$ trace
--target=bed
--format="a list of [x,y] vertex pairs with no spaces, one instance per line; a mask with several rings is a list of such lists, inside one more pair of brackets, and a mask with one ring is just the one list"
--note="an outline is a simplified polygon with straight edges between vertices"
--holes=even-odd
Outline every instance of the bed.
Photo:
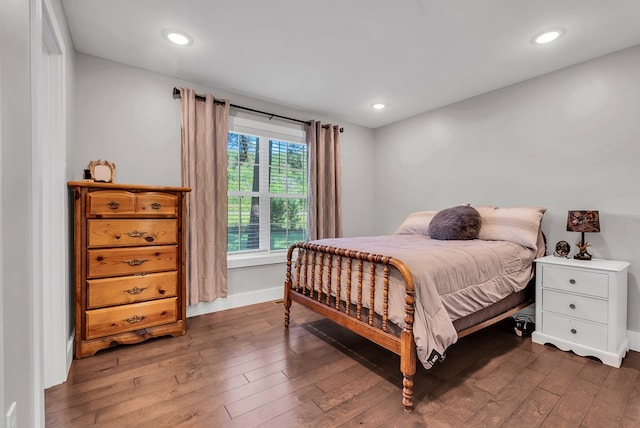
[[533,260],[545,253],[544,239],[540,227],[545,208],[529,207],[498,208],[489,206],[467,207],[476,212],[481,222],[473,225],[475,232],[460,239],[460,234],[468,230],[468,218],[454,216],[442,222],[442,214],[451,210],[460,211],[460,206],[438,211],[424,211],[410,214],[393,235],[353,238],[338,238],[296,243],[289,248],[284,293],[285,327],[289,326],[292,301],[303,305],[400,356],[400,369],[403,376],[402,401],[405,411],[413,410],[413,378],[418,360],[427,369],[444,360],[448,348],[460,338],[516,313],[532,303]]

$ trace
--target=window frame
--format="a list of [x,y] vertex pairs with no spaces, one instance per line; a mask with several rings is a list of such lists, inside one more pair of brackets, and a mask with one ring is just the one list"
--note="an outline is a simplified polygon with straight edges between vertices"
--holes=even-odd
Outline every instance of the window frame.
[[[259,171],[260,183],[268,183],[269,165],[268,161],[269,141],[274,140],[302,144],[306,145],[306,134],[302,126],[286,126],[235,116],[229,116],[229,133],[245,134],[259,137],[259,147],[258,151],[259,159]],[[227,252],[228,269],[252,266],[282,263],[286,262],[287,249],[270,250],[270,239],[267,240],[266,249],[263,238],[259,249],[242,251]],[[260,234],[261,238],[265,236],[270,238],[270,203],[260,202],[260,226],[269,229],[264,233]],[[307,146],[307,210],[309,210],[309,155]],[[235,196],[247,196],[248,191],[227,191],[228,198]],[[295,199],[295,195],[284,195],[273,193],[278,197],[291,197]],[[264,192],[258,192],[264,194],[270,194],[268,190]],[[307,213],[307,229],[308,227],[309,213]],[[265,224],[261,219],[268,219]]]

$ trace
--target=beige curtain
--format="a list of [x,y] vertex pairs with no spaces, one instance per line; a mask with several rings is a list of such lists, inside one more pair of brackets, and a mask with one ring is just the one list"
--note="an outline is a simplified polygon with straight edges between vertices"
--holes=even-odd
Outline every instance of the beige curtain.
[[212,95],[206,93],[205,101],[197,100],[193,89],[181,88],[182,158],[182,184],[193,189],[187,196],[187,229],[186,233],[187,267],[187,287],[188,303],[192,305],[202,301],[207,302],[227,295],[227,150],[229,102],[222,104],[216,104]]
[[337,125],[323,125],[318,121],[312,121],[306,127],[306,140],[310,155],[310,181],[309,186],[310,198],[309,240],[337,237],[342,237],[341,181],[341,164],[340,131]]

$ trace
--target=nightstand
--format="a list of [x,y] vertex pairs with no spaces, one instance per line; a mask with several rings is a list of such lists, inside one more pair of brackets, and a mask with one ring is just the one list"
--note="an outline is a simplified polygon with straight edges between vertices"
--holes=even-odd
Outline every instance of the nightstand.
[[581,356],[593,356],[598,358],[605,364],[619,368],[623,358],[629,349],[629,341],[627,335],[627,274],[629,262],[597,259],[587,261],[548,256],[536,260],[536,330],[532,335],[533,342],[541,344],[550,343],[565,351],[572,351]]

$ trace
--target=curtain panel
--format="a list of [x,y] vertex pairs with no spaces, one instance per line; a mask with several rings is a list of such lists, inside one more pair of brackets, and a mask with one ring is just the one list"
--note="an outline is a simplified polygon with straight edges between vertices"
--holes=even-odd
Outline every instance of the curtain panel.
[[186,232],[187,266],[187,299],[189,305],[212,301],[217,298],[227,296],[227,148],[229,121],[229,102],[225,100],[224,104],[214,102],[214,97],[210,94],[205,94],[205,101],[196,101],[195,90],[181,87],[181,108],[182,142],[181,146],[182,184],[193,189],[187,196],[187,228]]
[[311,121],[306,127],[306,141],[308,145],[310,168],[309,199],[310,212],[309,221],[309,240],[338,237],[342,237],[342,213],[341,202],[342,198],[341,183],[341,162],[340,127],[336,125],[323,125],[318,121]]

